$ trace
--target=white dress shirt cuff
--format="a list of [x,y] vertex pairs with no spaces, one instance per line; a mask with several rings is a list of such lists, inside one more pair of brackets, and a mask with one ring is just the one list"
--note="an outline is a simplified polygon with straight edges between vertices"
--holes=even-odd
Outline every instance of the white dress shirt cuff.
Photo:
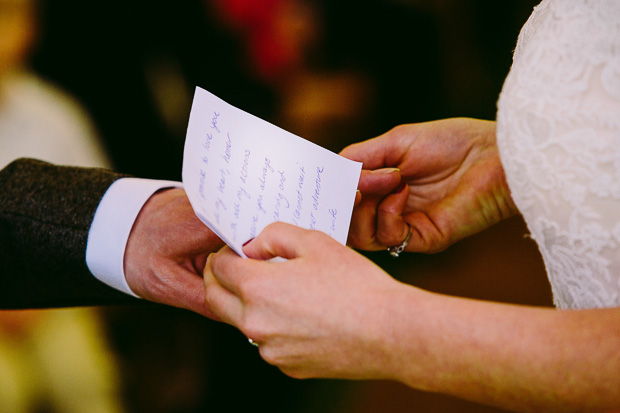
[[96,278],[109,286],[133,296],[138,297],[131,289],[126,281],[123,264],[126,245],[133,225],[140,211],[148,199],[157,191],[164,188],[177,187],[183,187],[180,182],[153,180],[133,178],[123,178],[114,182],[105,193],[95,213],[91,227],[89,231],[86,252],[86,262],[89,269]]

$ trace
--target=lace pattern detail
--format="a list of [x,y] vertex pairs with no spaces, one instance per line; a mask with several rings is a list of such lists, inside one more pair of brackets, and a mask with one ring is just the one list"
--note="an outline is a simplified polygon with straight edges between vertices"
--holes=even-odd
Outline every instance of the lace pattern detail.
[[620,0],[544,0],[535,9],[519,36],[511,70],[504,85],[498,104],[497,131],[498,145],[512,195],[541,251],[552,287],[556,306],[564,309],[620,306]]

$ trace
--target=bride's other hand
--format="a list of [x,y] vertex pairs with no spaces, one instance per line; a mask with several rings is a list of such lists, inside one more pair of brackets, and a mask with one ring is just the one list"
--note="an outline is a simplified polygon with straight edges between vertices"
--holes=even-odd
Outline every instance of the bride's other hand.
[[[518,213],[510,195],[496,145],[495,122],[465,118],[457,118],[437,121],[399,126],[376,138],[348,146],[340,154],[346,157],[363,163],[364,172],[360,180],[361,201],[355,206],[348,243],[353,247],[368,250],[377,250],[401,244],[410,230],[412,236],[405,251],[430,253],[440,251],[457,241],[481,231],[503,219]],[[403,181],[401,185],[384,190],[384,195],[379,201],[376,194],[381,192],[369,178],[374,176],[367,171],[386,168],[398,168]],[[365,196],[373,201],[365,203]]]
[[[388,368],[380,363],[386,362],[385,348],[376,339],[387,335],[382,329],[387,328],[384,309],[389,307],[390,298],[400,291],[402,285],[360,254],[340,244],[322,232],[307,230],[281,222],[276,222],[268,226],[254,239],[243,247],[243,251],[250,259],[243,259],[227,247],[209,257],[204,275],[207,305],[219,319],[235,326],[258,345],[261,356],[268,362],[277,366],[288,375],[299,377],[383,378]],[[277,256],[287,258],[287,262],[274,262],[264,261]]]
[[[288,375],[299,378],[387,379],[398,381],[416,389],[443,393],[515,411],[611,411],[618,406],[620,383],[617,372],[620,366],[617,350],[620,346],[620,307],[578,311],[558,311],[548,308],[487,302],[432,293],[396,281],[370,261],[324,234],[277,222],[267,227],[242,249],[250,259],[243,259],[226,247],[209,257],[204,274],[206,305],[217,319],[234,325],[256,344],[262,357]],[[263,261],[276,256],[289,258],[284,262]]]

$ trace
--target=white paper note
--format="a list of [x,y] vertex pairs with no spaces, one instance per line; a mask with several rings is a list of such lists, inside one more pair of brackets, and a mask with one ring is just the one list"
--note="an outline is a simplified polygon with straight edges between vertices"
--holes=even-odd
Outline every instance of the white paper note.
[[182,176],[185,189],[197,216],[236,252],[243,257],[242,244],[259,234],[264,227],[275,221],[291,223],[304,228],[319,230],[328,234],[341,243],[346,244],[353,206],[362,164],[349,160],[230,105],[203,89],[196,88],[185,144]]

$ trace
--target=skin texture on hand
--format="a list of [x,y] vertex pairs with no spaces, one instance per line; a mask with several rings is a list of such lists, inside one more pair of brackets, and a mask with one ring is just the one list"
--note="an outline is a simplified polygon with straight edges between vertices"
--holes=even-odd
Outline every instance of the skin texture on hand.
[[443,250],[456,241],[481,231],[503,219],[518,213],[509,193],[495,141],[495,122],[464,118],[457,118],[417,124],[401,125],[376,138],[349,146],[342,151],[340,155],[363,163],[363,170],[398,168],[405,187],[383,187],[367,179],[371,174],[363,174],[360,180],[361,202],[355,207],[348,242],[353,247],[366,250],[377,250],[400,244],[406,237],[411,226],[412,235],[406,251],[431,253]]
[[[380,344],[372,342],[372,337],[381,337],[381,332],[366,330],[384,324],[370,320],[381,317],[381,310],[388,305],[382,301],[399,283],[367,259],[320,232],[307,230],[277,221],[265,228],[260,235],[244,247],[244,253],[253,259],[242,259],[229,248],[225,247],[219,253],[211,255],[205,269],[205,279],[207,306],[223,321],[233,325],[258,344],[261,355],[267,362],[274,364],[293,377],[311,377],[376,378],[382,371],[375,362],[384,358]],[[277,256],[287,258],[286,262],[273,262],[263,261]]]
[[[398,282],[365,258],[322,233],[303,229],[283,223],[273,223],[243,248],[250,259],[242,259],[227,247],[209,257],[204,277],[208,307],[222,320],[235,326],[259,345],[260,356],[287,374],[299,378],[315,377],[357,379],[392,379],[415,388],[448,394],[516,411],[612,411],[620,406],[620,357],[617,352],[620,347],[620,308],[568,311],[493,303],[434,294]],[[287,258],[285,262],[264,261],[276,256]]]
[[124,265],[126,279],[131,289],[139,296],[150,301],[187,309],[212,318],[214,316],[205,305],[205,301],[202,274],[208,254],[219,249],[224,243],[203,223],[196,216],[183,189],[175,188],[156,192],[145,204],[139,214],[131,231],[125,252]]

